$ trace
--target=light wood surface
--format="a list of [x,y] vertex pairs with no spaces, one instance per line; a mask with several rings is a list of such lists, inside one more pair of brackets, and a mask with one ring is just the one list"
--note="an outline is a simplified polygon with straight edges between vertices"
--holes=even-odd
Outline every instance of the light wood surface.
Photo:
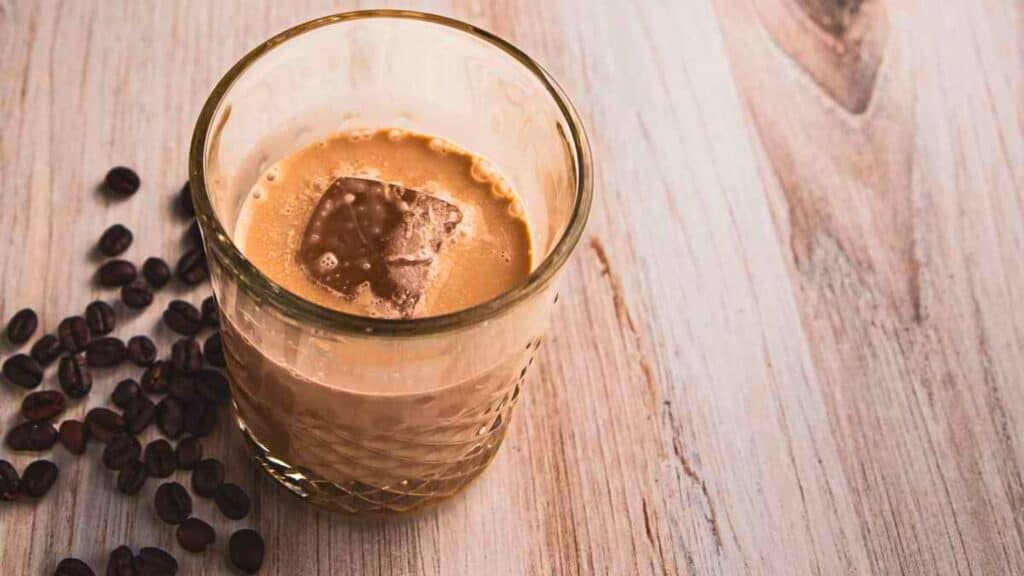
[[[199,107],[215,81],[246,50],[285,27],[329,12],[386,5],[442,12],[479,24],[517,43],[555,74],[580,108],[595,148],[597,196],[591,227],[566,275],[550,336],[497,460],[466,494],[434,511],[405,520],[354,522],[303,505],[261,476],[228,426],[208,449],[229,461],[229,476],[255,495],[254,513],[246,521],[226,521],[204,500],[197,513],[215,521],[219,541],[205,557],[185,554],[152,512],[153,481],[137,499],[118,495],[94,448],[80,460],[54,449],[62,474],[50,495],[40,503],[0,507],[0,574],[47,574],[62,556],[82,556],[100,572],[115,545],[160,545],[177,553],[185,574],[221,574],[229,530],[255,525],[268,540],[265,574],[1024,574],[1024,4],[1010,0],[437,0],[424,2],[0,0],[0,317],[28,304],[41,311],[46,331],[96,297],[113,297],[92,285],[91,245],[107,225],[122,221],[137,232],[129,258],[179,255],[184,222],[168,216],[172,199],[185,177],[186,148]],[[109,202],[94,191],[107,167],[130,164],[143,175],[143,191],[130,202]],[[151,329],[171,292],[164,292],[146,313],[118,329],[123,336]],[[13,423],[22,391],[0,385],[0,423]],[[101,402],[117,377],[108,377],[71,416]]]

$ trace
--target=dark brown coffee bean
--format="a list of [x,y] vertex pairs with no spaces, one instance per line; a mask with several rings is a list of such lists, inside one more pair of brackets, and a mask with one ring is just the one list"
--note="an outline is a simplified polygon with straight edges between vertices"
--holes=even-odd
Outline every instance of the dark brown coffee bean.
[[59,439],[61,443],[71,454],[80,455],[84,453],[88,442],[88,432],[84,423],[77,420],[64,420],[61,424],[59,430]]
[[218,415],[216,406],[208,403],[202,400],[197,400],[186,405],[184,412],[184,428],[186,432],[193,436],[200,437],[204,437],[212,433],[216,426]]
[[24,308],[15,313],[8,322],[7,327],[7,336],[9,341],[15,345],[19,345],[29,340],[34,333],[38,326],[38,318],[34,310],[28,308]]
[[223,483],[216,491],[214,495],[214,502],[223,514],[228,518],[238,520],[243,518],[249,514],[251,504],[249,496],[238,485],[231,483]]
[[119,436],[125,433],[124,421],[121,415],[107,408],[98,407],[90,410],[86,416],[85,423],[90,436],[91,437],[102,443],[107,443]]
[[203,359],[201,350],[196,340],[189,338],[183,338],[176,341],[172,346],[172,351],[171,366],[176,374],[190,374],[199,370],[202,366]]
[[170,443],[163,439],[158,439],[151,442],[146,446],[143,459],[147,467],[149,474],[154,477],[165,478],[169,476],[176,470],[178,463],[176,454]]
[[198,438],[192,437],[188,437],[179,441],[175,450],[178,467],[183,470],[193,470],[202,459],[203,453],[202,443]]
[[139,576],[132,564],[134,555],[129,547],[122,545],[112,551],[109,557],[106,572],[106,576]]
[[143,547],[134,558],[133,565],[139,576],[174,576],[178,570],[178,564],[175,557],[159,548],[151,547]]
[[190,188],[190,184],[187,180],[179,192],[178,202],[179,206],[186,215],[193,217],[195,216],[193,202]]
[[110,194],[117,197],[127,197],[135,194],[138,190],[141,183],[139,177],[133,169],[121,166],[118,166],[111,169],[106,175],[104,182],[106,191]]
[[46,460],[36,460],[28,465],[25,469],[20,482],[20,486],[22,494],[35,499],[42,498],[48,492],[55,482],[59,473],[59,469],[53,462]]
[[231,563],[238,569],[247,574],[256,574],[260,569],[263,563],[265,547],[263,539],[257,531],[250,529],[241,529],[232,534],[229,541],[229,555]]
[[90,370],[86,365],[84,357],[80,354],[71,354],[61,358],[58,370],[58,380],[63,391],[71,398],[81,398],[88,394],[92,387],[92,378]]
[[180,403],[172,397],[164,397],[156,407],[156,414],[157,426],[166,437],[171,438],[177,438],[183,432],[184,426],[184,420],[183,409]]
[[6,379],[19,386],[28,389],[32,389],[36,387],[41,383],[43,375],[42,367],[32,357],[25,354],[15,354],[7,359],[3,364],[2,368],[2,372]]
[[40,365],[44,367],[48,366],[59,357],[63,349],[57,337],[51,334],[46,334],[36,341],[31,348],[30,354]]
[[163,321],[170,329],[184,336],[192,336],[198,333],[202,323],[201,312],[191,304],[182,300],[174,300],[169,303],[167,308],[163,314]]
[[115,405],[122,409],[126,408],[131,401],[141,396],[142,393],[141,388],[135,380],[129,378],[119,382],[112,393],[112,400]]
[[208,266],[205,253],[201,247],[197,247],[185,253],[179,260],[176,267],[176,273],[179,279],[184,283],[188,285],[196,285],[206,280],[209,276]]
[[90,338],[88,325],[85,319],[80,316],[73,316],[63,319],[58,328],[58,332],[57,336],[62,347],[66,352],[76,353],[84,350]]
[[133,234],[129,229],[120,224],[115,224],[106,229],[99,239],[98,246],[100,252],[109,257],[113,257],[119,255],[128,249],[132,243],[133,239]]
[[102,462],[109,470],[119,470],[129,463],[138,460],[142,451],[141,443],[134,436],[126,435],[122,435],[114,438],[105,446],[102,456]]
[[145,367],[150,365],[156,360],[157,350],[155,343],[149,337],[142,335],[138,335],[133,337],[128,341],[127,348],[128,359],[134,364],[138,366]]
[[149,285],[143,280],[136,280],[122,287],[121,292],[121,298],[123,303],[127,306],[134,309],[141,309],[145,308],[151,304],[153,299],[153,292]]
[[155,416],[155,407],[152,401],[147,397],[141,396],[131,401],[124,409],[123,416],[126,431],[131,434],[138,434],[145,430],[153,420]]
[[203,352],[204,360],[211,365],[220,368],[226,368],[226,360],[224,354],[222,341],[220,333],[215,333],[206,339],[203,346]]
[[163,259],[156,257],[150,257],[145,260],[142,270],[143,276],[153,289],[159,289],[166,285],[171,277],[171,271],[169,266]]
[[223,483],[224,477],[224,465],[219,461],[212,458],[208,458],[199,462],[193,471],[191,480],[193,489],[198,495],[209,498],[213,496],[219,486]]
[[17,471],[11,463],[5,460],[0,460],[0,501],[12,501],[18,498],[20,491],[20,478]]
[[99,336],[109,334],[115,327],[116,322],[114,309],[108,303],[98,300],[91,303],[86,307],[85,314],[86,322],[93,336]]
[[116,483],[118,491],[126,495],[133,495],[139,492],[144,485],[148,478],[148,471],[145,465],[140,461],[132,461],[122,466],[118,474]]
[[209,369],[203,369],[196,373],[194,377],[196,390],[199,396],[209,402],[216,404],[222,404],[226,402],[230,399],[230,390],[227,378],[221,373],[215,370]]
[[212,544],[215,540],[215,532],[212,526],[205,522],[195,517],[190,517],[180,524],[176,531],[177,540],[181,547],[190,552],[197,553],[204,552],[208,546]]
[[24,397],[22,402],[21,413],[26,420],[50,420],[61,414],[64,410],[66,405],[66,398],[64,394],[59,391],[51,390],[45,390],[31,393]]
[[65,558],[59,562],[53,576],[95,576],[94,572],[87,564],[80,560],[75,558]]
[[115,337],[103,337],[90,341],[86,348],[86,361],[90,366],[97,367],[109,367],[117,365],[124,361],[127,355],[127,349],[123,341]]
[[177,482],[166,482],[157,488],[154,501],[157,515],[160,519],[169,524],[180,524],[191,515],[192,507],[192,500],[184,486]]
[[212,295],[203,300],[201,307],[201,311],[202,321],[204,325],[214,328],[219,328],[219,308],[216,300]]
[[187,231],[187,238],[189,243],[194,246],[201,247],[202,245],[202,234],[197,220],[193,220]]
[[157,361],[145,370],[141,379],[141,386],[144,391],[150,394],[162,394],[166,393],[169,385],[169,379],[170,365],[164,361]]
[[168,390],[168,394],[180,402],[184,405],[195,401],[198,397],[193,376],[188,374],[175,375],[171,377]]
[[120,287],[125,286],[131,283],[136,279],[137,273],[135,265],[128,261],[120,259],[109,260],[100,267],[97,273],[98,280],[102,286],[109,287]]
[[56,442],[58,437],[57,431],[51,423],[43,421],[32,421],[19,424],[10,429],[6,437],[7,446],[15,451],[41,451],[50,449]]

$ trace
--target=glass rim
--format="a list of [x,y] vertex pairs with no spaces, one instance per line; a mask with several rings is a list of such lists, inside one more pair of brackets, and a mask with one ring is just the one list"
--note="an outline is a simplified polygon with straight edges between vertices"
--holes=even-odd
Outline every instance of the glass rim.
[[[565,265],[581,238],[589,216],[593,196],[592,157],[588,139],[577,112],[562,89],[545,69],[516,46],[492,33],[456,19],[419,11],[379,9],[351,11],[324,16],[296,25],[273,36],[252,49],[230,68],[218,82],[203,105],[192,136],[189,159],[189,181],[196,217],[203,232],[209,258],[217,258],[219,263],[232,272],[242,288],[294,320],[325,330],[389,336],[419,336],[463,328],[485,321],[511,309],[545,287]],[[551,251],[521,284],[489,300],[461,310],[441,315],[407,319],[373,318],[346,313],[308,301],[277,284],[256,267],[240,250],[222,225],[213,208],[205,180],[205,161],[207,144],[216,130],[212,122],[226,95],[240,76],[260,57],[289,40],[311,31],[330,25],[366,19],[394,19],[419,21],[443,26],[478,38],[512,57],[533,74],[554,100],[569,128],[569,141],[573,147],[576,184],[573,211],[563,232]]]

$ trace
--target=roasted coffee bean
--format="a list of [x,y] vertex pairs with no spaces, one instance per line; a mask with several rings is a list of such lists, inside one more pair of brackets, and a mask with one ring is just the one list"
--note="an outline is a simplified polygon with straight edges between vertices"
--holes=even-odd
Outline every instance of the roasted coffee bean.
[[58,378],[61,388],[69,397],[77,399],[83,397],[89,393],[92,387],[92,378],[90,370],[86,365],[84,357],[80,354],[72,354],[62,357],[58,369]]
[[131,401],[141,396],[142,392],[138,383],[132,379],[124,379],[117,384],[112,395],[112,400],[115,405],[122,409],[126,408]]
[[172,351],[171,366],[176,374],[190,374],[199,370],[202,366],[203,359],[201,350],[196,340],[189,338],[183,338],[176,341],[172,346]]
[[107,408],[98,407],[90,410],[86,416],[85,423],[90,436],[100,442],[107,443],[119,436],[125,433],[124,421],[121,415]]
[[223,483],[216,491],[214,495],[214,502],[223,514],[230,519],[238,520],[243,518],[249,514],[251,504],[249,496],[238,485],[231,483]]
[[181,281],[188,285],[196,285],[206,280],[209,276],[208,266],[205,253],[201,247],[196,247],[184,254],[179,260],[176,267],[176,274]]
[[61,414],[64,410],[66,405],[66,398],[64,394],[59,391],[51,390],[32,392],[23,398],[21,409],[21,415],[27,420],[50,420]]
[[119,197],[127,197],[135,194],[138,190],[141,183],[139,177],[133,169],[121,166],[118,166],[111,169],[106,175],[104,182],[106,191],[112,195]]
[[144,391],[150,394],[162,394],[166,393],[169,385],[169,379],[170,365],[164,361],[157,361],[145,370],[141,379],[141,386]]
[[223,482],[224,478],[224,465],[219,461],[212,458],[207,458],[198,463],[193,471],[191,479],[193,490],[199,495],[207,498],[212,497]]
[[143,280],[136,280],[122,287],[121,292],[121,298],[123,303],[127,306],[134,309],[141,309],[151,305],[153,298],[153,292],[149,285]]
[[221,368],[226,368],[226,362],[220,333],[215,333],[206,339],[203,346],[203,355],[206,362],[213,366]]
[[71,453],[75,455],[80,455],[84,453],[88,442],[88,430],[83,422],[76,420],[64,420],[61,424],[59,430],[59,439],[62,445]]
[[63,349],[57,337],[51,334],[46,334],[36,341],[31,348],[30,354],[40,365],[44,367],[48,366],[59,357]]
[[159,486],[156,492],[154,501],[157,515],[160,519],[169,524],[180,524],[191,515],[192,507],[192,500],[184,486],[177,482],[166,482]]
[[43,421],[29,421],[17,425],[10,429],[6,437],[7,446],[15,451],[41,451],[50,449],[56,442],[58,437],[58,432],[51,423]]
[[133,461],[123,465],[118,474],[116,483],[118,491],[126,495],[133,495],[139,492],[148,478],[148,472],[145,464],[140,461]]
[[28,389],[32,389],[36,387],[41,383],[43,375],[42,367],[32,357],[25,354],[15,354],[7,359],[3,364],[2,368],[2,372],[6,379],[19,386]]
[[193,470],[202,459],[203,453],[202,443],[198,438],[190,436],[178,442],[175,451],[178,467],[183,470]]
[[134,557],[132,551],[129,547],[122,545],[112,551],[109,557],[106,572],[106,576],[139,576],[132,564]]
[[119,255],[128,249],[132,243],[133,239],[133,234],[129,229],[120,224],[115,224],[106,229],[99,239],[98,246],[100,252],[109,257],[113,257]]
[[120,287],[125,286],[131,283],[136,279],[137,273],[135,265],[128,261],[120,259],[106,261],[98,270],[97,275],[100,284],[106,287]]
[[263,539],[257,531],[250,529],[241,529],[232,534],[229,541],[229,557],[232,564],[246,574],[256,574],[262,566],[265,548]]
[[140,576],[174,576],[178,570],[178,563],[174,556],[159,548],[151,547],[143,547],[135,557],[133,561],[133,566]]
[[190,184],[187,180],[179,192],[178,202],[180,207],[185,214],[192,217],[195,217],[193,201],[190,188]]
[[95,576],[94,571],[84,562],[75,558],[65,558],[59,562],[53,576]]
[[35,499],[42,498],[48,492],[55,482],[59,473],[59,469],[53,462],[46,460],[36,460],[28,465],[23,472],[20,482],[20,486],[22,494]]
[[194,375],[195,385],[196,391],[200,397],[214,404],[222,404],[226,402],[230,399],[230,390],[227,378],[221,373],[215,370],[209,369],[202,369]]
[[129,463],[138,460],[142,451],[141,445],[136,437],[128,435],[122,435],[114,438],[105,446],[102,456],[102,462],[108,469],[115,470],[119,470]]
[[201,311],[202,321],[204,325],[214,328],[219,328],[219,308],[216,300],[212,295],[203,300],[201,307]]
[[212,433],[216,426],[218,415],[216,406],[208,403],[200,399],[186,405],[184,412],[184,428],[186,432],[193,436],[200,437],[204,437]]
[[183,432],[184,426],[184,418],[182,406],[178,401],[170,397],[164,397],[156,407],[156,414],[157,426],[166,437],[171,438],[177,438]]
[[155,416],[155,407],[152,401],[147,397],[141,396],[131,401],[124,409],[123,416],[126,431],[131,434],[138,434],[145,430],[153,420]]
[[202,319],[200,311],[191,304],[182,300],[174,300],[169,303],[167,308],[163,314],[163,321],[170,329],[184,336],[193,336],[198,333],[202,323]]
[[63,319],[58,328],[58,337],[61,347],[66,351],[72,353],[76,353],[84,350],[90,338],[88,325],[85,319],[80,316],[73,316]]
[[166,285],[171,277],[171,271],[169,266],[163,259],[156,257],[150,257],[145,260],[142,270],[143,276],[153,289],[159,289]]
[[133,337],[128,341],[127,348],[128,359],[134,364],[141,367],[149,366],[156,360],[157,350],[155,343],[149,337],[142,335],[138,335]]
[[9,341],[15,345],[19,345],[29,340],[36,330],[38,326],[38,318],[34,310],[28,308],[24,308],[15,313],[8,322],[7,327],[7,336]]
[[202,246],[202,237],[200,227],[197,220],[193,220],[187,231],[187,238],[190,243],[194,246]]
[[190,552],[197,553],[204,552],[208,546],[212,544],[215,540],[215,531],[211,525],[195,517],[190,517],[180,524],[176,531],[177,540],[181,547]]
[[146,446],[143,459],[147,467],[149,474],[154,477],[165,478],[169,476],[176,470],[178,463],[175,452],[170,443],[163,439],[158,439],[151,442]]
[[0,501],[12,501],[17,499],[20,491],[20,478],[17,471],[11,463],[5,460],[0,460]]
[[193,375],[187,374],[175,374],[170,379],[168,394],[180,402],[184,405],[194,401],[198,398]]
[[86,348],[86,361],[90,366],[97,367],[109,367],[117,365],[124,361],[127,355],[127,349],[123,341],[115,337],[103,337],[90,341]]
[[91,303],[86,307],[85,314],[86,321],[93,336],[100,336],[108,334],[114,330],[116,322],[115,317],[115,312],[112,306],[103,301],[98,300]]

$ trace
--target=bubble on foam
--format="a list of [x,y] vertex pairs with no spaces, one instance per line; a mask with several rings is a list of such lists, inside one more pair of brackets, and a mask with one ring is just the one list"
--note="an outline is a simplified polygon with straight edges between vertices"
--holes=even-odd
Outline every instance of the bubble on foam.
[[265,199],[266,195],[265,191],[262,187],[254,186],[251,192],[251,198],[255,200],[261,200]]
[[400,141],[404,139],[408,136],[408,132],[404,130],[400,129],[392,129],[387,132],[387,136],[390,141],[395,142]]
[[323,272],[328,272],[335,269],[338,265],[339,261],[337,257],[334,253],[327,251],[321,255],[318,261],[318,265]]
[[461,152],[461,149],[451,141],[441,138],[436,137],[430,139],[428,143],[428,148],[432,151],[441,154],[457,154]]
[[348,137],[351,141],[356,142],[364,141],[369,140],[372,138],[376,131],[372,129],[357,129],[349,132]]
[[508,211],[511,216],[518,219],[525,219],[526,217],[525,211],[523,206],[519,199],[515,198],[508,206]]
[[264,175],[264,179],[269,182],[273,182],[277,180],[281,177],[281,168],[279,164],[274,164],[266,171]]
[[500,256],[503,261],[507,264],[511,264],[512,260],[512,256],[510,251],[506,249],[502,249],[500,252]]

